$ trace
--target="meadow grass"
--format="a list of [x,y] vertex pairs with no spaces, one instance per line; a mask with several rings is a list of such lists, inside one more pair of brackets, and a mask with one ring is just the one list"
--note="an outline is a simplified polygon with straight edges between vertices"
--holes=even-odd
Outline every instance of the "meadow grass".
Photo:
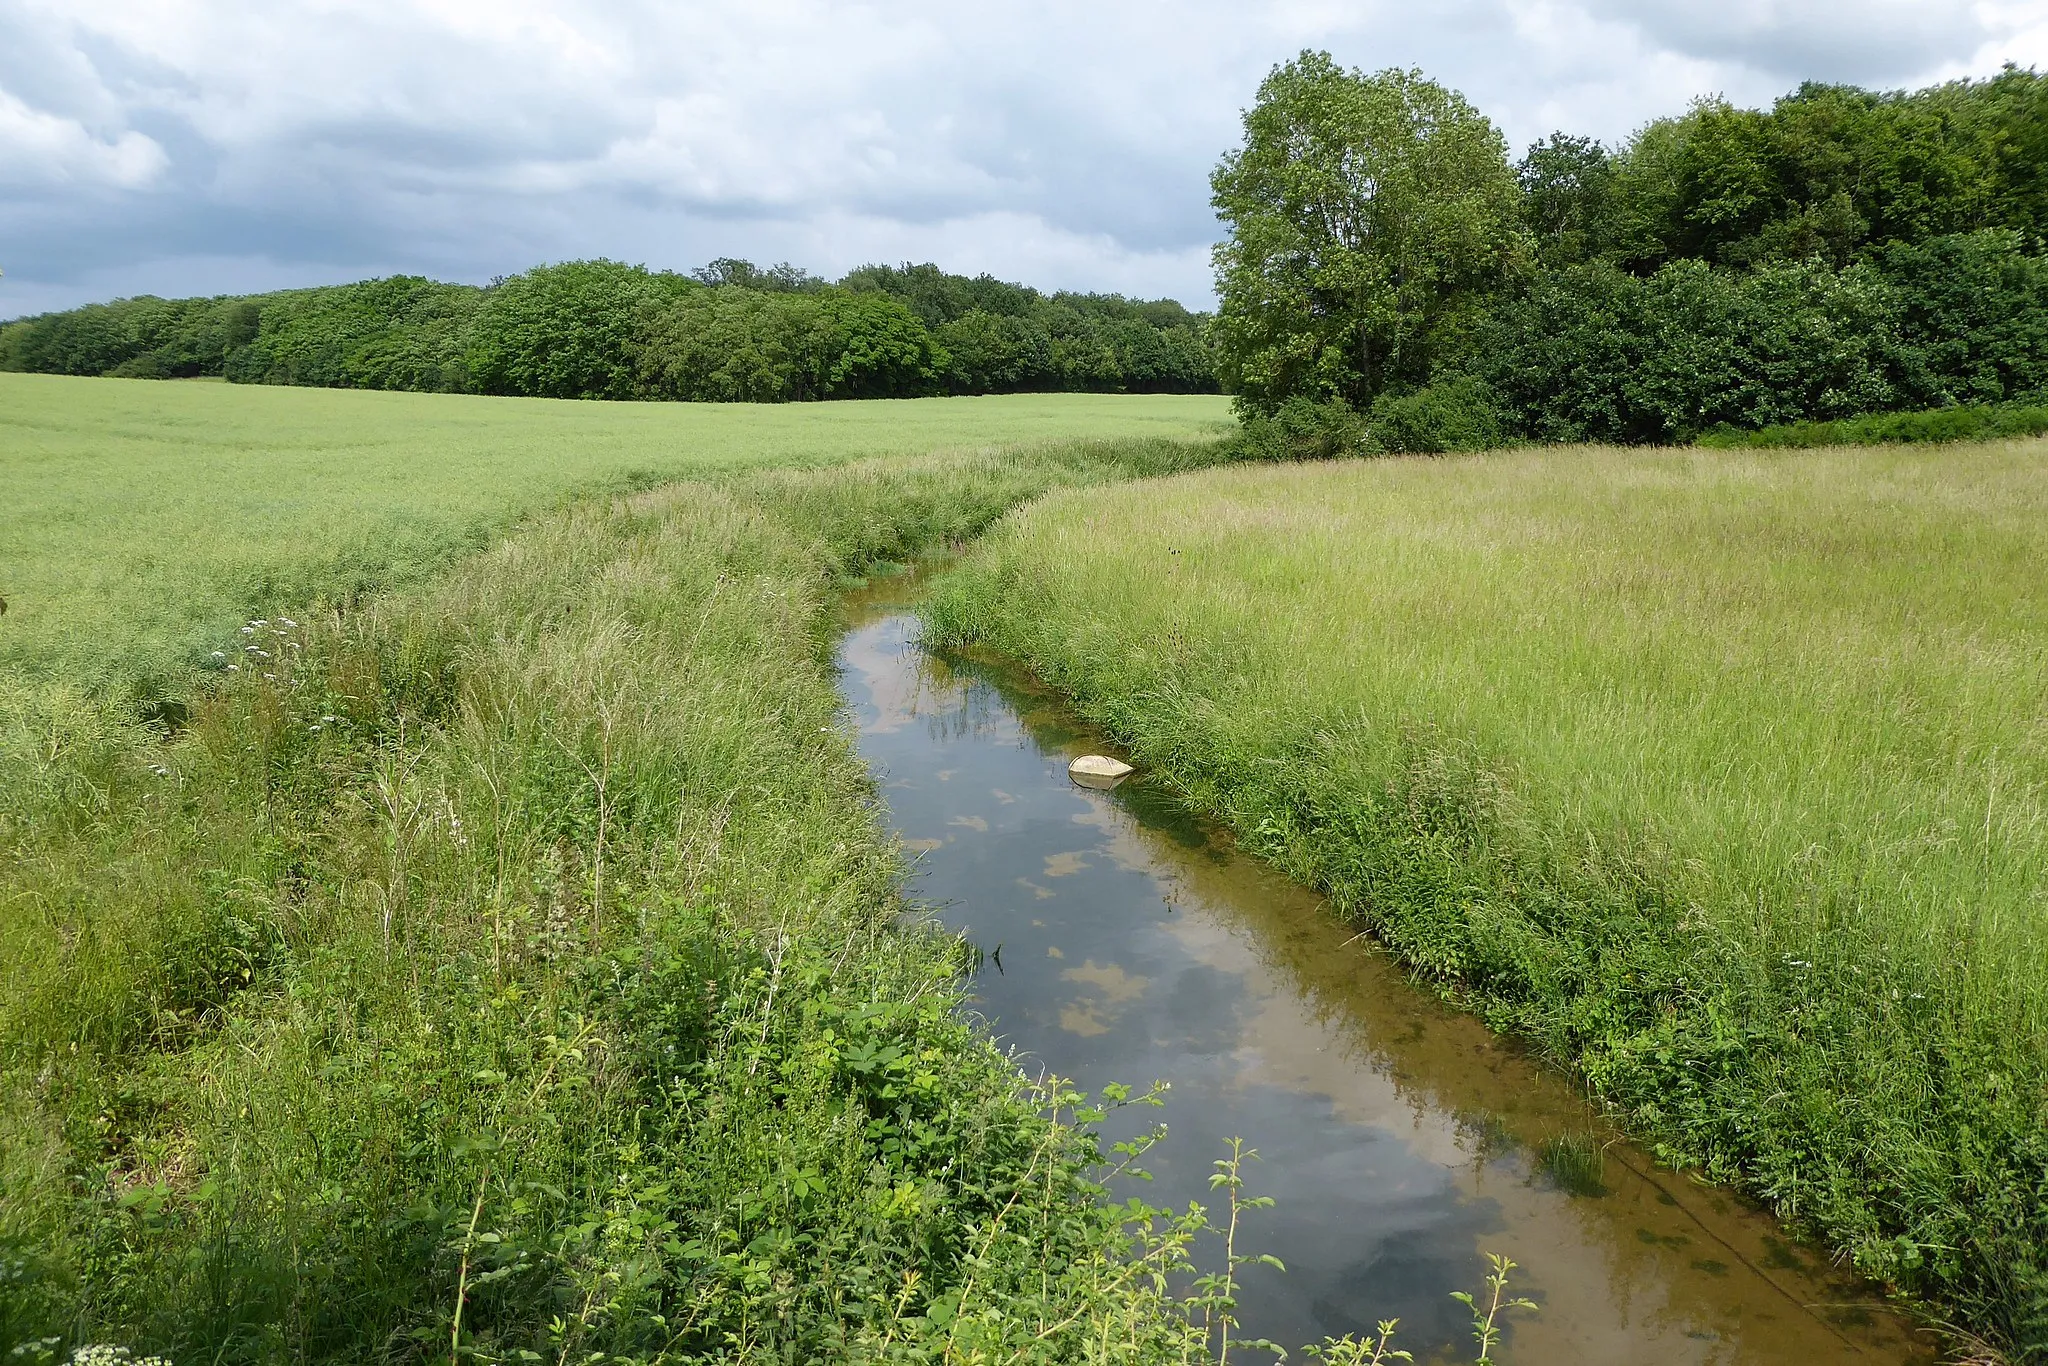
[[987,644],[1022,661],[1266,855],[1325,888],[1424,975],[1576,1069],[1671,1160],[1744,1184],[1825,1236],[1863,1271],[1929,1297],[1968,1328],[2023,1360],[2048,1360],[2048,601],[2048,441],[1964,447],[1755,452],[1564,449],[1313,466],[1245,466],[1046,497],[1001,522],[939,591],[928,614],[934,642]]
[[1066,484],[1162,473],[1221,458],[1222,444],[1159,440],[932,456],[677,485],[552,511],[430,581],[334,610],[249,621],[234,668],[187,690],[188,724],[174,734],[73,694],[0,727],[0,1353],[29,1364],[108,1342],[189,1362],[845,1360],[1182,1361],[1203,1357],[1216,1305],[1164,1294],[1201,1220],[1153,1220],[1104,1201],[1088,1110],[1059,1088],[1036,1088],[957,1010],[965,961],[958,942],[903,918],[900,869],[842,717],[830,665],[836,580],[879,557],[959,542],[1018,501]]
[[431,574],[478,550],[522,516],[586,496],[768,467],[811,467],[877,457],[1074,440],[1214,435],[1228,424],[1227,401],[1213,396],[1034,395],[793,405],[595,403],[0,374],[0,600],[0,674],[153,694],[172,690],[247,617],[342,601]]

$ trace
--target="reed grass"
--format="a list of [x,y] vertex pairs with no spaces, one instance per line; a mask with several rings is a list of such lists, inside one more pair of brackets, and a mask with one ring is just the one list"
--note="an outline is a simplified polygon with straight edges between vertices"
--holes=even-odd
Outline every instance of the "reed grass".
[[980,642],[1017,657],[1269,857],[1324,887],[1425,976],[1569,1065],[1673,1162],[1749,1186],[1870,1273],[1920,1295],[2021,1360],[2048,1360],[2048,652],[2048,442],[1766,453],[1568,449],[1311,466],[1234,468],[1046,497],[999,525],[941,590],[928,617],[935,642]]

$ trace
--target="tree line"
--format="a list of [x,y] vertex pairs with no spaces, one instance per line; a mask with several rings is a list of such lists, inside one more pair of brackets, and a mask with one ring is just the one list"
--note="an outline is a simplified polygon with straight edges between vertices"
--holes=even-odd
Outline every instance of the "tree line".
[[727,257],[684,275],[599,259],[547,265],[478,288],[405,276],[252,296],[172,300],[141,296],[0,325],[0,370],[155,378],[215,376],[236,382],[577,398],[767,402],[1040,391],[1214,392],[1218,382],[1206,335],[1208,319],[1170,300],[1138,301],[1115,295],[1040,291],[991,278],[947,274],[934,265],[866,266],[833,283],[790,265],[765,268]]
[[1220,306],[1213,334],[1223,386],[1236,394],[1253,440],[1289,450],[1456,449],[1506,440],[1670,442],[1713,432],[1904,411],[2043,399],[2048,381],[2048,78],[2026,69],[1904,93],[1809,83],[1760,111],[1709,99],[1648,125],[1618,148],[1557,132],[1512,162],[1500,132],[1460,95],[1413,71],[1346,71],[1325,53],[1307,52],[1270,73],[1245,119],[1245,141],[1216,168],[1211,189],[1229,236],[1215,251]]

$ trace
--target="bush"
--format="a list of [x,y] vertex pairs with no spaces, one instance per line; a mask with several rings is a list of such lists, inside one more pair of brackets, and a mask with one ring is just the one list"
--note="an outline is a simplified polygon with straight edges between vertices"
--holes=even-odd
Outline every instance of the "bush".
[[1484,383],[1466,376],[1431,385],[1406,395],[1383,395],[1372,404],[1369,422],[1369,439],[1387,453],[1431,453],[1480,450],[1501,446],[1508,436],[1498,408]]
[[1269,415],[1240,403],[1241,430],[1237,439],[1243,458],[1259,460],[1310,460],[1374,454],[1380,449],[1370,441],[1365,422],[1344,400],[1334,398],[1318,403],[1296,395]]
[[1724,428],[1701,437],[1699,445],[1715,448],[1794,448],[1866,444],[1959,442],[2048,434],[2048,405],[1959,406],[1918,412],[1879,415],[1844,421],[1778,425],[1751,432]]

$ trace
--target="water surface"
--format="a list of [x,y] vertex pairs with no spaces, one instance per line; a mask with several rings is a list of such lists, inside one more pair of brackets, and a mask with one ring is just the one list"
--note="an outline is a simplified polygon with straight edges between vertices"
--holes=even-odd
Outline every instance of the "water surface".
[[[1316,896],[1243,855],[1139,777],[1108,793],[1074,787],[1064,767],[1078,753],[1116,753],[1023,677],[984,662],[938,659],[917,648],[904,585],[883,585],[856,599],[840,657],[845,693],[896,830],[918,857],[914,891],[986,954],[974,994],[996,1033],[1026,1059],[1088,1087],[1169,1081],[1168,1139],[1145,1163],[1156,1179],[1139,1193],[1153,1203],[1211,1202],[1206,1177],[1232,1135],[1259,1150],[1248,1184],[1278,1205],[1247,1216],[1246,1240],[1288,1267],[1247,1271],[1241,1302],[1245,1331],[1292,1347],[1399,1317],[1398,1340],[1422,1359],[1469,1359],[1469,1317],[1447,1292],[1480,1287],[1488,1251],[1520,1262],[1515,1288],[1541,1308],[1512,1318],[1503,1363],[1900,1363],[1932,1360],[1930,1345],[1767,1217],[1728,1195],[1662,1169],[1616,1134],[1564,1080],[1411,984],[1397,966],[1344,928]],[[1555,1154],[1605,1150],[1595,1169],[1558,1161]]]

